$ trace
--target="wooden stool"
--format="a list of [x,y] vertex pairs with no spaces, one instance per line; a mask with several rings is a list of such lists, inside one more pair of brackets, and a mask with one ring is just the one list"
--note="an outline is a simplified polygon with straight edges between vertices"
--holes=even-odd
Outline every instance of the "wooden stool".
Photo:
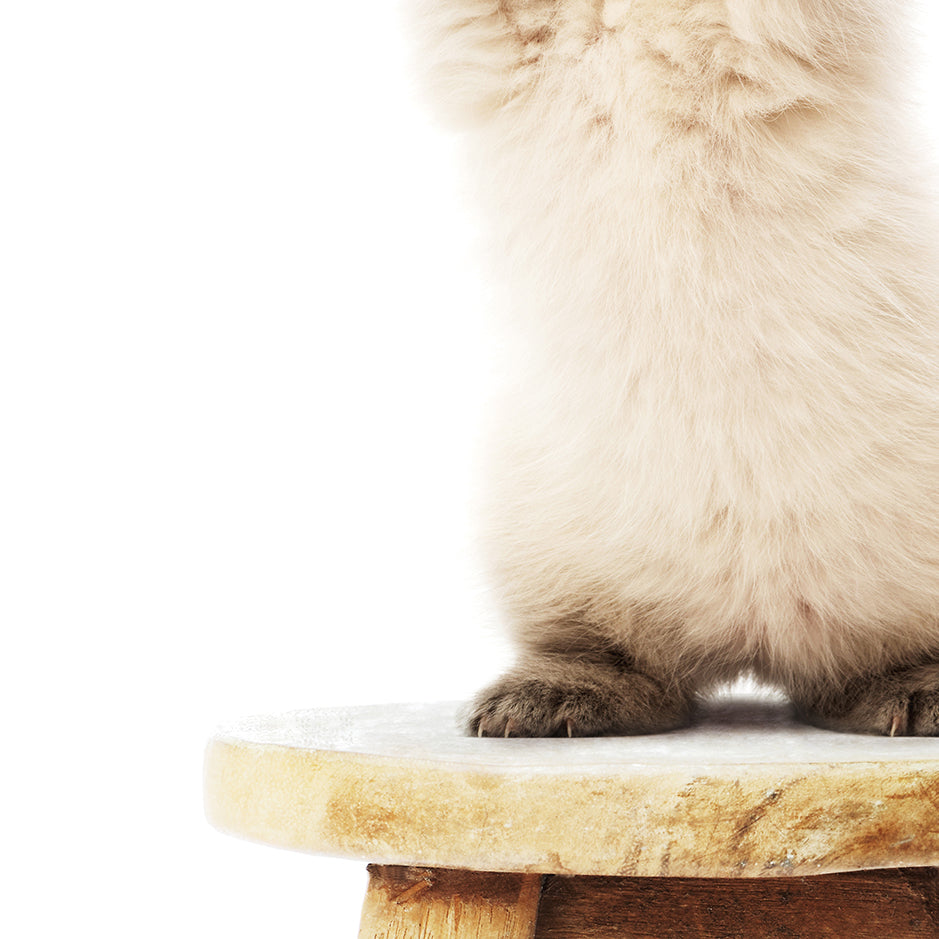
[[732,698],[709,708],[694,728],[646,737],[542,740],[468,738],[460,734],[454,705],[404,705],[323,710],[249,719],[221,731],[208,745],[205,769],[206,813],[216,828],[267,844],[372,861],[359,939],[448,939],[455,936],[497,939],[591,939],[741,937],[939,938],[939,740],[840,735],[796,724],[784,703]]

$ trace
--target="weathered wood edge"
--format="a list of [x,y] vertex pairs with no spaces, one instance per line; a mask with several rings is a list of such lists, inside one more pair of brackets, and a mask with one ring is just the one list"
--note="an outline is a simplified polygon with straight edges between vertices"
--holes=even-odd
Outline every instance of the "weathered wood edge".
[[[576,786],[549,772],[501,775],[492,769],[216,739],[207,746],[205,762],[205,803],[208,820],[223,832],[290,849],[388,864],[495,871],[611,876],[764,877],[819,874],[876,868],[933,866],[939,864],[939,760],[901,762],[886,771],[883,764],[747,764],[728,776],[729,767],[646,767],[631,775],[591,775]],[[836,804],[844,824],[832,827]]]

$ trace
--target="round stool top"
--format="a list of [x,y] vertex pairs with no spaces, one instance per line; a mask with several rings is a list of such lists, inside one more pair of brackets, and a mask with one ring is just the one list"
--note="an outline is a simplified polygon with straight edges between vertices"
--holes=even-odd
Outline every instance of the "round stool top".
[[307,711],[247,719],[224,728],[209,742],[205,764],[205,798],[209,822],[224,831],[276,846],[388,864],[587,875],[726,877],[800,875],[872,868],[939,865],[939,738],[881,738],[833,733],[795,723],[786,704],[776,699],[730,698],[710,705],[693,727],[661,735],[570,739],[475,739],[461,734],[456,704],[391,705]]

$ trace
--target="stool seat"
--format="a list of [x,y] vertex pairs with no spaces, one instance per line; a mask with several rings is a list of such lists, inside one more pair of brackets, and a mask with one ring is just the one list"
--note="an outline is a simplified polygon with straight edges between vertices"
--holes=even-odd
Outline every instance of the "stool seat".
[[939,738],[895,738],[838,734],[796,723],[785,701],[737,696],[706,706],[692,727],[654,736],[558,739],[479,739],[463,736],[454,704],[412,704],[315,710],[246,719],[221,729],[208,744],[205,763],[205,800],[209,821],[223,831],[276,846],[391,865],[483,871],[616,877],[758,878],[939,865]]

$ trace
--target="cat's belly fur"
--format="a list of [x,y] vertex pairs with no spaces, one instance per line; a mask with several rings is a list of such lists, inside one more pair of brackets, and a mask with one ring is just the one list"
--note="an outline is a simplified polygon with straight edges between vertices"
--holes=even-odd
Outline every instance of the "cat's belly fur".
[[[523,351],[494,449],[487,540],[498,587],[519,629],[528,633],[582,615],[653,659],[663,628],[693,657],[726,663],[729,674],[749,665],[769,678],[827,668],[839,656],[875,660],[939,645],[939,325],[935,309],[939,260],[925,222],[917,231],[919,205],[877,153],[885,140],[860,141],[855,123],[819,127],[812,113],[775,118],[773,128],[717,150],[706,128],[671,139],[668,122],[636,104],[641,92],[596,118],[596,104],[550,88],[491,137],[512,145],[483,147],[508,262]],[[589,60],[583,66],[585,83],[594,76]],[[631,71],[616,76],[628,89]]]
[[[663,406],[644,413],[609,406],[609,398],[598,399],[594,422],[580,422],[555,403],[552,428],[522,407],[493,463],[488,536],[497,581],[520,629],[553,628],[558,621],[582,615],[651,660],[664,628],[671,634],[670,655],[678,645],[713,669],[723,657],[731,673],[750,666],[772,678],[793,669],[804,675],[851,648],[876,660],[880,646],[904,653],[935,644],[939,569],[936,467],[899,441],[893,450],[863,431],[867,414],[859,410],[854,421],[796,440],[767,419],[730,429],[690,401],[685,408],[660,396]],[[749,387],[743,414],[757,416],[760,395]]]

